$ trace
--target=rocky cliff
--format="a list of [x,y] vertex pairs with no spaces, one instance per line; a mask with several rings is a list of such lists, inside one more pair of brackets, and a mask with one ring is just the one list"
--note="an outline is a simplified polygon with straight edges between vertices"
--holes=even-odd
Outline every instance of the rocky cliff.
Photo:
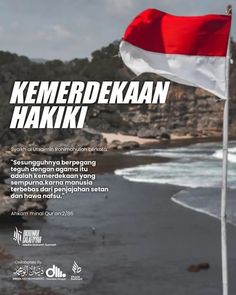
[[[166,104],[162,105],[151,105],[109,106],[97,106],[91,113],[88,121],[88,125],[93,127],[97,126],[102,131],[122,132],[143,137],[155,137],[164,132],[175,133],[182,135],[189,134],[193,136],[216,136],[221,134],[222,130],[224,101],[218,99],[209,93],[201,89],[182,85],[171,82],[171,86]],[[230,135],[236,136],[236,89],[235,85],[236,77],[236,44],[232,42],[232,59],[235,63],[231,65],[230,78]],[[135,77],[123,64],[121,64],[116,56],[117,64],[116,70],[123,79],[130,79]],[[152,74],[146,74],[134,79],[141,80],[161,80],[162,78]],[[102,57],[105,65],[106,61],[115,57],[109,55]],[[106,47],[100,51],[105,51]]]
[[[204,136],[220,135],[222,128],[223,102],[216,98],[212,95],[200,89],[172,83],[169,93],[166,104],[162,105],[97,105],[90,107],[86,122],[86,126],[94,128],[99,131],[112,132],[119,132],[146,137],[155,137],[162,133],[190,134],[194,136]],[[150,74],[146,74],[136,78],[133,73],[126,68],[118,54],[118,50],[119,42],[114,42],[108,46],[94,52],[93,51],[91,60],[85,59],[75,59],[68,62],[63,62],[59,60],[49,61],[42,63],[36,63],[23,56],[19,56],[6,52],[0,52],[0,136],[2,145],[8,145],[16,142],[40,138],[45,134],[45,130],[39,131],[32,130],[28,132],[9,130],[9,123],[12,110],[8,102],[15,79],[16,80],[81,80],[83,81],[94,80],[102,81],[107,80],[128,80],[132,79],[147,80],[158,80],[163,79],[156,75]],[[230,131],[231,135],[235,135],[236,131],[236,44],[232,42],[232,59],[235,63],[231,65],[230,84],[231,93],[230,108]],[[73,131],[55,131],[51,133],[54,139],[58,137],[62,139],[73,135]]]

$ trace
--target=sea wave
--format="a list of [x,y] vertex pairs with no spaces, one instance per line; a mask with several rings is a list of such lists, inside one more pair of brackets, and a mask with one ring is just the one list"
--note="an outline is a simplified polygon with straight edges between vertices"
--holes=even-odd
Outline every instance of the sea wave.
[[[202,186],[203,187],[220,187],[222,182],[222,161],[220,160],[222,157],[222,152],[219,148],[222,143],[198,143],[186,147],[162,149],[155,149],[126,152],[127,155],[144,156],[152,156],[165,157],[169,158],[169,161],[164,163],[159,163],[144,165],[115,171],[115,174],[120,175],[129,181],[166,184],[170,184],[194,188]],[[234,161],[236,157],[236,141],[230,142],[229,155],[228,183],[230,188],[236,188],[236,161]]]
[[[199,143],[185,147],[162,149],[158,149],[135,151],[131,151],[125,154],[139,156],[165,157],[169,158],[169,162],[145,165],[124,169],[116,170],[115,173],[122,176],[129,181],[177,185],[186,188],[184,189],[180,188],[180,192],[172,197],[172,201],[187,208],[218,218],[220,218],[221,188],[222,180],[222,150],[221,143]],[[228,157],[229,162],[228,169],[228,187],[230,188],[228,192],[227,211],[228,221],[236,226],[236,201],[235,197],[236,193],[236,142],[232,140],[229,144]]]
[[[182,190],[172,197],[172,201],[187,208],[191,209],[198,212],[203,213],[216,218],[220,219],[221,203],[221,190],[218,188],[198,188],[194,189],[190,189]],[[227,221],[232,224],[236,225],[236,201],[235,197],[236,193],[236,190],[229,189],[227,195]]]
[[[156,163],[118,170],[114,173],[132,182],[139,182],[165,184],[170,184],[180,186],[180,192],[171,198],[173,201],[187,208],[218,218],[220,217],[220,202],[222,179],[222,154],[221,143],[198,143],[187,147],[131,151],[127,153],[130,156],[150,156],[167,157],[170,161],[163,163]],[[232,140],[229,144],[229,150],[228,157],[229,161],[228,170],[228,185],[229,189],[228,200],[228,221],[236,225],[236,200],[234,197],[236,193],[236,142]],[[185,187],[184,191],[181,187]]]
[[[166,163],[146,165],[123,169],[117,170],[115,172],[116,175],[119,175],[130,181],[137,182],[155,183],[164,184],[169,184],[194,188],[202,186],[205,187],[221,187],[222,179],[221,163],[217,164],[213,162],[197,161],[198,162],[190,163],[168,162]],[[236,188],[236,169],[230,169],[228,175],[228,179],[229,187]]]
[[[228,151],[228,161],[232,163],[236,163],[236,148],[229,148]],[[223,151],[220,149],[214,152],[216,153],[213,154],[213,158],[214,157],[217,159],[222,159],[223,157]]]

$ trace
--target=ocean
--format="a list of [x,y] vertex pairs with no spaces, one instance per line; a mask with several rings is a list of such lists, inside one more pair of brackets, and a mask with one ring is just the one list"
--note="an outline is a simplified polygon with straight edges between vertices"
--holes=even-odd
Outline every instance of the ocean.
[[[170,160],[163,163],[155,163],[146,165],[142,165],[130,168],[116,170],[114,174],[119,175],[128,180],[134,182],[169,184],[180,186],[180,191],[176,194],[172,196],[172,201],[191,209],[200,212],[219,218],[220,216],[220,204],[222,176],[222,144],[218,142],[213,142],[209,143],[199,143],[184,147],[156,149],[150,149],[126,152],[127,155],[144,156],[151,156],[164,157]],[[236,141],[230,141],[229,145],[228,186],[228,203],[227,207],[228,221],[236,226]]]
[[[33,293],[35,286],[49,288],[57,294],[85,295],[124,294],[134,295],[138,293],[154,295],[163,294],[173,294],[180,295],[191,292],[192,295],[220,294],[221,286],[221,269],[219,224],[212,218],[195,214],[172,203],[170,199],[186,207],[218,217],[220,203],[221,166],[220,143],[204,143],[181,148],[155,149],[129,152],[127,156],[110,158],[103,155],[99,162],[105,166],[109,161],[116,169],[119,162],[127,164],[149,163],[150,157],[132,157],[132,155],[155,155],[157,164],[148,164],[127,169],[116,170],[116,176],[112,172],[97,174],[96,187],[109,187],[109,193],[89,193],[67,194],[61,199],[52,199],[48,201],[48,213],[64,210],[74,211],[74,215],[69,217],[61,216],[31,217],[17,223],[2,223],[0,227],[0,250],[4,249],[13,256],[9,261],[1,260],[0,281],[0,294],[14,294],[15,290],[20,294]],[[31,281],[20,282],[12,280],[16,261],[40,261],[45,270],[55,265],[67,275],[67,280],[53,280]],[[57,247],[22,247],[12,238],[16,226],[20,230],[39,230],[44,243],[56,243]],[[230,142],[230,149],[229,206],[230,223],[235,223],[236,205],[234,201],[235,191],[235,164],[234,160],[236,142]],[[236,258],[234,249],[236,228],[232,226],[229,230],[229,258],[230,274],[234,275]],[[192,275],[186,271],[189,264],[209,261],[212,270]],[[81,269],[82,281],[72,281],[74,260]],[[230,287],[234,295],[236,286],[232,277]],[[169,158],[168,162],[161,162],[159,157]],[[49,290],[47,294],[53,294]]]

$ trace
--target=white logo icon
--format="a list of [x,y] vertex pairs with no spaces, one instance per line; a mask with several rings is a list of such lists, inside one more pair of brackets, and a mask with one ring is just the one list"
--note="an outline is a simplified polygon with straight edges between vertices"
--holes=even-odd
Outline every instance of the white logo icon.
[[46,276],[49,278],[65,278],[66,276],[66,274],[62,272],[60,268],[55,265],[51,266],[53,267],[47,269],[46,272]]
[[13,238],[13,240],[17,242],[19,246],[21,244],[22,238],[22,231],[19,231],[17,227],[15,227]]
[[40,230],[24,230],[20,231],[16,226],[14,232],[13,236],[13,240],[17,242],[18,245],[27,246],[29,246],[37,244],[41,244],[42,240],[42,238],[40,235]]
[[81,272],[82,270],[82,268],[78,266],[78,264],[74,261],[72,268],[72,272],[73,270],[74,274],[77,274]]

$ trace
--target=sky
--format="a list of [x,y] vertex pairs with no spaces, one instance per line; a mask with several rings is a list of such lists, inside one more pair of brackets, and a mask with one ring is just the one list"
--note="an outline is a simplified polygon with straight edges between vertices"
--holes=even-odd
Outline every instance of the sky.
[[[126,27],[138,13],[147,8],[154,8],[178,15],[197,15],[213,13],[223,14],[229,2],[224,0],[207,0],[201,1],[179,0],[40,0],[0,0],[0,50],[5,50],[32,58],[55,59],[70,60],[74,58],[78,58],[89,57],[93,51],[107,45],[115,40],[121,39]],[[233,17],[232,34],[235,41],[236,39],[236,17]],[[236,0],[230,0],[233,7],[233,12],[236,16]]]

